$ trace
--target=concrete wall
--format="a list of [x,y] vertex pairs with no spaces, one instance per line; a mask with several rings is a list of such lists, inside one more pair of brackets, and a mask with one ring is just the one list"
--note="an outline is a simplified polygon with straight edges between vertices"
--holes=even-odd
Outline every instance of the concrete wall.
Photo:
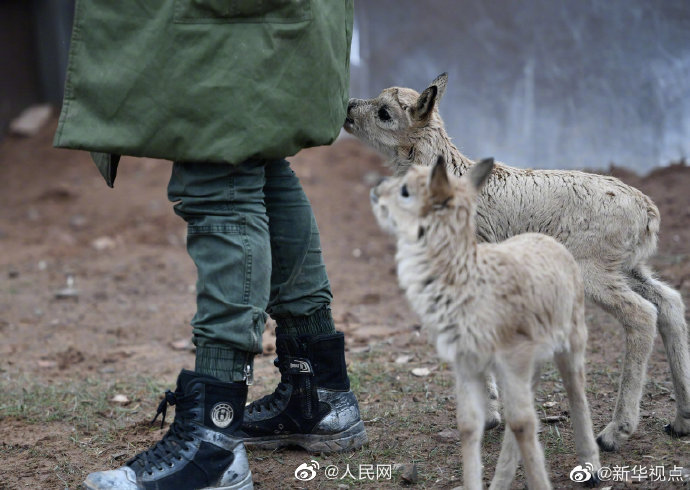
[[470,158],[492,156],[515,165],[530,167],[606,167],[612,162],[643,171],[690,154],[690,0],[386,0],[356,1],[356,39],[353,47],[352,96],[371,97],[389,85],[409,86],[421,91],[439,72],[449,72],[449,86],[440,108],[455,142]]

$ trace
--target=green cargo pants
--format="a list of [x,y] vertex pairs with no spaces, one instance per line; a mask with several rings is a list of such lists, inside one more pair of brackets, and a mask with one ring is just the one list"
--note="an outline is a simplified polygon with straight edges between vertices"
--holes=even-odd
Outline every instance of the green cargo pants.
[[321,253],[319,233],[310,204],[296,176],[286,160],[265,161],[251,160],[239,165],[204,163],[174,163],[168,190],[168,198],[175,203],[174,209],[188,224],[187,249],[197,268],[197,311],[192,321],[194,338],[197,349],[196,370],[230,381],[240,381],[250,377],[253,355],[262,351],[262,335],[268,314],[290,334],[335,333],[330,310],[332,295]]

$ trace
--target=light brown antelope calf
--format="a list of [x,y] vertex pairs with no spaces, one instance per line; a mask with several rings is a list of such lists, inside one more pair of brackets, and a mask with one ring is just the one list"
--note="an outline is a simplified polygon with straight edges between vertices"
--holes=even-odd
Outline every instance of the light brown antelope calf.
[[[612,177],[562,170],[524,170],[498,164],[478,200],[477,217],[477,233],[480,241],[499,242],[520,233],[539,232],[555,238],[572,253],[582,272],[586,296],[618,319],[625,329],[625,352],[618,397],[612,420],[596,439],[603,450],[617,450],[636,428],[639,420],[639,405],[645,380],[646,367],[657,329],[661,334],[671,369],[676,399],[676,417],[665,429],[670,433],[678,436],[690,434],[690,357],[684,304],[679,293],[654,277],[646,261],[655,253],[660,221],[658,209],[644,194]],[[387,88],[375,99],[350,101],[345,129],[389,157],[398,176],[414,165],[429,165],[439,155],[443,156],[449,168],[457,175],[465,174],[474,164],[450,142],[437,108],[446,86],[447,78],[444,73],[420,94],[410,88]],[[497,417],[496,411],[491,407],[489,417]]]
[[379,224],[397,237],[396,263],[400,285],[428,331],[440,357],[453,365],[456,381],[457,421],[461,435],[465,490],[483,488],[481,472],[481,440],[488,401],[484,387],[485,374],[494,371],[503,394],[506,429],[492,488],[510,488],[521,453],[530,489],[550,488],[543,453],[537,438],[538,419],[533,403],[540,362],[554,358],[567,391],[574,428],[578,461],[584,466],[590,464],[595,476],[600,464],[585,393],[585,355],[587,332],[584,316],[584,286],[577,263],[565,247],[546,235],[531,233],[519,235],[498,244],[478,244],[475,232],[475,199],[493,167],[493,159],[484,160],[474,166],[460,180],[448,174],[442,156],[433,168],[414,167],[405,175],[382,182],[371,193],[372,205]]

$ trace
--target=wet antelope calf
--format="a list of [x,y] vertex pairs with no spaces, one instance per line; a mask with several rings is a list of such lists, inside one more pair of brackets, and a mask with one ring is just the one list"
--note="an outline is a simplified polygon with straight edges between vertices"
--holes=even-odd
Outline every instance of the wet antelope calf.
[[592,467],[595,476],[588,483],[595,483],[600,463],[585,393],[585,353],[587,334],[584,311],[584,287],[578,264],[565,247],[547,235],[532,233],[518,235],[499,244],[477,243],[475,220],[476,198],[494,166],[493,159],[484,160],[470,168],[461,179],[448,174],[443,157],[432,167],[414,167],[404,175],[383,181],[371,191],[372,206],[379,224],[397,238],[396,262],[399,282],[413,308],[420,317],[441,358],[452,364],[456,382],[457,422],[461,434],[464,488],[470,490],[482,488],[481,442],[489,400],[485,388],[485,377],[490,371],[495,374],[503,396],[506,429],[491,489],[510,488],[521,454],[530,490],[550,488],[543,452],[537,438],[538,421],[533,400],[541,362],[553,358],[563,378],[569,401],[579,463]]

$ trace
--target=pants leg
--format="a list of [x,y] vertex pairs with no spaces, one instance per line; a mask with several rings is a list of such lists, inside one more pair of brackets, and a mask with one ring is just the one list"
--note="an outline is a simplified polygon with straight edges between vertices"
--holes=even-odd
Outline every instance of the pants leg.
[[286,333],[295,335],[308,334],[336,333],[330,310],[332,294],[322,255],[318,228],[309,202],[298,179],[286,160],[275,160],[266,163],[265,200],[269,223],[272,263],[270,298],[267,311]]
[[188,223],[187,249],[197,268],[197,311],[192,321],[194,341],[197,347],[196,371],[228,381],[243,381],[248,365],[250,370],[254,354],[262,351],[261,338],[267,316],[265,312],[269,298],[271,271],[271,253],[268,222],[264,200],[265,162],[249,161],[239,165],[200,163],[174,163],[168,190],[168,198],[175,203],[174,211]]

